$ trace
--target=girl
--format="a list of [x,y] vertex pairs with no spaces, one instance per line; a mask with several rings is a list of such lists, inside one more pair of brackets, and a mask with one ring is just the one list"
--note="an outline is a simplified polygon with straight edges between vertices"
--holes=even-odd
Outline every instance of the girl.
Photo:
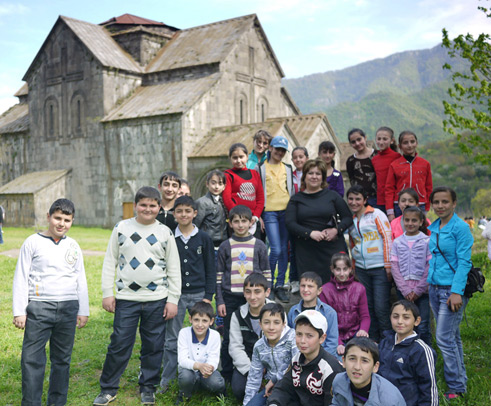
[[292,152],[292,161],[296,169],[293,172],[293,179],[294,183],[295,193],[298,193],[301,189],[301,182],[303,166],[309,157],[307,149],[304,147],[295,147]]
[[246,146],[241,143],[234,143],[229,150],[229,155],[233,168],[225,171],[226,181],[224,190],[222,194],[223,200],[227,210],[229,211],[234,207],[238,205],[245,205],[251,209],[253,216],[252,221],[251,234],[255,234],[257,229],[256,224],[264,208],[264,195],[259,174],[253,170],[247,169],[246,164],[248,157],[248,152]]
[[419,196],[420,205],[425,205],[427,210],[429,210],[429,202],[428,197],[433,189],[432,180],[431,167],[428,161],[418,156],[416,150],[418,143],[416,135],[410,131],[402,131],[399,137],[399,147],[404,155],[393,161],[390,165],[387,177],[385,191],[385,201],[388,217],[390,221],[402,214],[395,198],[398,192],[408,187],[414,188]]
[[350,144],[356,152],[347,159],[346,163],[346,167],[351,186],[358,184],[362,186],[368,193],[368,204],[375,207],[377,203],[377,187],[375,170],[372,163],[372,159],[375,155],[374,149],[367,146],[365,133],[360,129],[354,128],[348,134],[348,139]]
[[[407,188],[398,193],[398,205],[401,211],[404,212],[405,208],[411,206],[418,206],[419,202],[419,197],[416,191],[412,188]],[[405,229],[402,215],[398,217],[391,221],[392,239],[393,241],[404,233]],[[430,226],[431,222],[427,217],[425,221],[426,226]],[[431,234],[425,226],[425,231],[422,231],[429,236]]]
[[323,160],[327,167],[327,176],[326,181],[329,189],[337,192],[342,197],[344,197],[344,188],[343,179],[340,171],[334,169],[334,159],[336,151],[335,145],[329,141],[325,141],[319,144],[318,153],[319,158]]
[[331,262],[331,268],[332,274],[331,281],[323,285],[319,298],[323,302],[328,304],[336,310],[338,317],[339,340],[337,349],[338,355],[344,355],[345,345],[351,338],[358,336],[368,337],[368,332],[370,325],[370,318],[368,309],[366,291],[363,285],[357,281],[353,271],[350,258],[346,253],[338,253],[333,255]]
[[391,329],[390,318],[390,299],[391,277],[390,248],[392,243],[390,226],[386,216],[381,210],[366,206],[367,200],[367,192],[359,185],[354,185],[347,192],[348,204],[354,215],[353,226],[349,229],[351,251],[355,264],[355,271],[357,276],[366,289],[367,299],[371,322],[369,334],[372,339],[378,342],[381,337],[383,331]]
[[380,127],[377,131],[375,141],[379,152],[372,158],[372,164],[375,170],[377,183],[377,208],[385,212],[385,188],[387,176],[390,164],[395,160],[402,156],[393,147],[395,142],[394,131],[388,127]]
[[285,213],[290,197],[294,193],[292,167],[282,162],[288,149],[288,142],[286,138],[282,136],[276,136],[271,141],[267,158],[265,162],[258,165],[256,169],[260,176],[262,183],[265,198],[264,211],[262,215],[262,220],[271,248],[269,258],[271,270],[273,276],[277,265],[278,269],[276,281],[273,285],[276,297],[283,302],[288,302],[289,300],[284,288],[285,277],[288,266],[288,233],[285,220]]
[[227,212],[221,195],[225,187],[226,179],[224,173],[219,170],[213,170],[207,174],[206,181],[206,185],[208,189],[207,193],[196,201],[197,215],[194,220],[194,224],[200,229],[206,232],[212,239],[216,253],[220,244],[228,238],[227,227]]
[[405,207],[403,214],[403,219],[405,232],[400,236],[394,240],[391,255],[392,274],[397,288],[397,293],[400,299],[404,298],[414,303],[418,306],[421,318],[421,322],[416,329],[422,339],[431,347],[431,335],[429,323],[430,315],[430,311],[427,280],[429,263],[431,256],[429,249],[429,238],[426,233],[426,217],[423,211],[415,205]]
[[436,187],[431,194],[429,200],[438,219],[429,226],[431,233],[429,246],[432,257],[429,263],[428,277],[430,305],[436,321],[436,342],[441,351],[444,364],[444,377],[449,389],[445,394],[446,399],[454,399],[466,392],[467,379],[463,356],[463,350],[459,327],[466,306],[469,300],[464,294],[468,273],[471,267],[471,251],[473,243],[472,234],[467,224],[454,213],[457,202],[457,197],[455,191],[448,187]]

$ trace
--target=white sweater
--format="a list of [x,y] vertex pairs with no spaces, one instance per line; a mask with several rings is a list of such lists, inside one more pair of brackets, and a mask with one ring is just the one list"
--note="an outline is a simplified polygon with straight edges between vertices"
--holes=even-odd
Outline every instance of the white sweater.
[[85,316],[89,315],[88,293],[82,252],[76,241],[66,236],[57,243],[51,238],[40,234],[34,234],[27,238],[21,248],[15,272],[13,286],[13,316],[21,316],[26,315],[26,310],[29,300],[40,301],[60,301],[79,300],[79,310],[78,315]]

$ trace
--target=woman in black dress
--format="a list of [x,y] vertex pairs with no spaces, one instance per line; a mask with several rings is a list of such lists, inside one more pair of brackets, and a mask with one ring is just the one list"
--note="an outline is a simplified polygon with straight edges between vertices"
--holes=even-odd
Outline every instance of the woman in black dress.
[[305,163],[301,181],[303,190],[291,198],[286,210],[286,222],[288,230],[295,239],[295,250],[296,262],[299,275],[308,271],[313,271],[320,275],[324,284],[330,280],[331,276],[330,266],[331,256],[339,251],[348,252],[343,233],[353,223],[351,213],[346,203],[339,194],[326,188],[326,177],[327,169],[325,163],[320,160],[310,160]]

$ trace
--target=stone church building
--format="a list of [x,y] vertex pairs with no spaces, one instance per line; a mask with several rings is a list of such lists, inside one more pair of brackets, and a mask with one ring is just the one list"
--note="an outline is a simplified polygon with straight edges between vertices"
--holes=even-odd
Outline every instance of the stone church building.
[[[325,139],[339,144],[324,114],[302,115],[281,82],[284,73],[256,15],[249,15],[183,30],[162,23],[126,14],[97,25],[61,16],[57,20],[23,78],[26,83],[16,94],[20,101],[0,117],[0,202],[16,219],[12,225],[31,225],[33,216],[26,212],[37,203],[24,204],[20,193],[32,196],[41,195],[37,184],[40,178],[56,173],[56,192],[73,200],[76,204],[78,224],[110,227],[130,212],[135,191],[143,185],[156,185],[162,172],[172,170],[189,179],[196,197],[203,193],[203,178],[212,167],[228,168],[228,147],[235,142],[243,142],[251,149],[253,134],[261,128],[286,136],[292,147],[303,144],[315,157],[317,144]],[[49,181],[42,190],[49,191]]]

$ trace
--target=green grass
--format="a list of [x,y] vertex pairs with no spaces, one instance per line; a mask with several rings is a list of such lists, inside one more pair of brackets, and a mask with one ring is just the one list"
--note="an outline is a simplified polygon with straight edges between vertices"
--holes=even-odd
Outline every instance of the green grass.
[[[90,405],[99,392],[99,379],[111,333],[113,316],[101,308],[100,273],[104,256],[85,256],[85,264],[89,289],[91,315],[87,326],[77,332],[72,359],[69,397],[67,406]],[[465,399],[451,403],[458,405],[491,405],[491,308],[490,264],[485,253],[481,252],[473,256],[474,263],[484,269],[487,279],[486,292],[472,298],[467,308],[468,327],[463,321],[461,331],[465,353],[465,361],[469,380],[468,385],[468,394]],[[20,360],[22,345],[23,331],[15,329],[12,323],[11,307],[12,295],[11,289],[16,260],[0,254],[0,315],[0,355],[0,405],[19,405],[21,400],[21,383]],[[140,341],[136,342],[132,357],[121,381],[121,387],[114,405],[139,405],[138,374]],[[85,250],[104,251],[111,231],[103,229],[73,227],[70,233]],[[24,239],[34,231],[33,229],[7,228],[5,232],[5,244],[0,248],[0,252],[20,247]],[[221,401],[208,394],[195,394],[189,405],[238,405],[229,391],[229,397]],[[168,393],[157,396],[157,405],[165,405],[174,404],[178,389],[174,384]],[[441,357],[439,357],[437,368],[438,383],[441,394],[446,390],[444,381]],[[482,240],[475,245],[481,249],[485,247]],[[48,374],[45,376],[45,394],[48,386]],[[440,404],[447,405],[446,401],[442,399]],[[477,242],[480,238],[477,232],[475,236]]]

